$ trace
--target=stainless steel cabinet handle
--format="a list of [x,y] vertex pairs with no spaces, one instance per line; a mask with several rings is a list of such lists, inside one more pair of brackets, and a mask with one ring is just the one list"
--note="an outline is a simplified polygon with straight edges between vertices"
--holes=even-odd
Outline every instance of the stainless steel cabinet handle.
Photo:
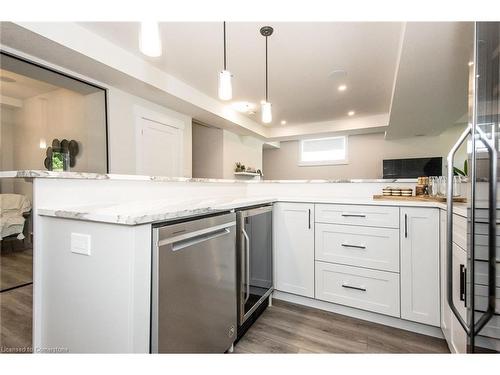
[[311,229],[311,209],[308,209],[308,229]]
[[356,217],[365,218],[366,216],[366,214],[356,214],[342,213],[341,216],[344,217]]
[[341,245],[342,247],[357,248],[362,249],[366,249],[366,246],[360,245],[354,245],[343,243]]
[[[472,132],[472,127],[470,124],[464,131],[450,151],[447,157],[447,198],[446,202],[447,206],[447,255],[447,300],[451,310],[465,331],[468,336],[470,333],[470,328],[457,309],[454,303],[453,296],[453,182],[453,160],[456,152],[462,144]],[[474,250],[472,245],[471,247],[471,254],[473,260],[474,258]],[[474,170],[474,166],[471,166],[470,171]],[[470,197],[473,202],[475,197]],[[474,149],[474,140],[472,146]],[[471,179],[475,179],[473,175]],[[474,158],[473,159],[473,163],[475,163]]]
[[464,264],[460,264],[460,301],[464,301],[465,303],[466,297],[466,269]]
[[[478,126],[477,132],[484,145],[487,147],[490,158],[489,173],[488,212],[489,210],[488,237],[488,306],[486,311],[476,323],[473,331],[478,332],[484,327],[494,314],[496,309],[496,230],[497,208],[497,159],[498,155],[494,141],[495,133],[492,134],[492,139],[488,138],[486,134]],[[474,264],[471,264],[471,274],[474,275]],[[474,262],[475,256],[474,251],[471,256],[472,261]]]
[[342,284],[342,287],[345,288],[357,290],[362,291],[366,291],[366,288],[361,287],[351,286],[346,284]]
[[407,214],[405,214],[405,223],[404,228],[405,232],[404,236],[405,234],[405,238],[408,238],[408,221]]
[[248,300],[250,295],[250,274],[249,270],[250,256],[250,240],[248,235],[244,228],[242,228],[242,232],[246,240],[245,243],[245,271],[246,283],[245,304]]

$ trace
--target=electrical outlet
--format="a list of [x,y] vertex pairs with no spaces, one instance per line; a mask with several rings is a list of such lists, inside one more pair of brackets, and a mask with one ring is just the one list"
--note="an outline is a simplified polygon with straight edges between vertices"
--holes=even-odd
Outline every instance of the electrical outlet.
[[91,236],[87,234],[73,233],[71,233],[71,252],[84,255],[90,256],[91,254]]

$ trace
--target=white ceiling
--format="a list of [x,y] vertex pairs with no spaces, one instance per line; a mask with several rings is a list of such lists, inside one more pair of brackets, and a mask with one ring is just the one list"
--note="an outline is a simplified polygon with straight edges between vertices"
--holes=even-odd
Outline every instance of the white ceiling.
[[37,80],[2,69],[0,69],[0,77],[5,77],[14,80],[13,82],[4,81],[0,80],[0,95],[16,99],[20,99],[22,100],[39,95],[52,91],[59,87]]
[[[233,74],[233,101],[248,101],[257,104],[257,113],[248,117],[260,123],[258,104],[264,97],[264,38],[258,33],[261,26],[269,24],[276,30],[269,40],[270,101],[273,105],[273,126],[280,126],[280,120],[286,120],[288,126],[346,119],[348,111],[353,110],[361,117],[389,112],[403,24],[382,22],[334,23],[313,23],[299,22],[287,23],[227,23],[227,50],[228,68]],[[129,22],[123,23],[115,22],[79,24],[127,50],[212,97],[217,98],[217,72],[222,69],[222,23],[196,22],[160,23],[164,54],[159,58],[149,58],[141,54],[138,47],[138,23]],[[329,73],[339,69],[347,71],[347,76],[341,79],[331,77]],[[344,82],[349,88],[343,92],[338,92],[337,86]]]

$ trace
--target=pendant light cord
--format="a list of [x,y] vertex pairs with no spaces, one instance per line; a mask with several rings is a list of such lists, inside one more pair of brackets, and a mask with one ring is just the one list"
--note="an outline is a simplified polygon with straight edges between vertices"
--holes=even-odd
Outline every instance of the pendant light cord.
[[266,35],[265,40],[265,76],[266,94],[266,102],[268,102],[268,38]]
[[224,72],[226,69],[226,23],[224,20],[223,25],[223,30],[224,48],[223,47],[224,54]]

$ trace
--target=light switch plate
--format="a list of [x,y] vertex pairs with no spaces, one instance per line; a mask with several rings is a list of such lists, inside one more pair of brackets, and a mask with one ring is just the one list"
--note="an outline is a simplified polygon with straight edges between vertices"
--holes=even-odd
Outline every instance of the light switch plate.
[[91,236],[87,234],[73,233],[71,233],[71,252],[84,255],[90,256],[91,254]]

